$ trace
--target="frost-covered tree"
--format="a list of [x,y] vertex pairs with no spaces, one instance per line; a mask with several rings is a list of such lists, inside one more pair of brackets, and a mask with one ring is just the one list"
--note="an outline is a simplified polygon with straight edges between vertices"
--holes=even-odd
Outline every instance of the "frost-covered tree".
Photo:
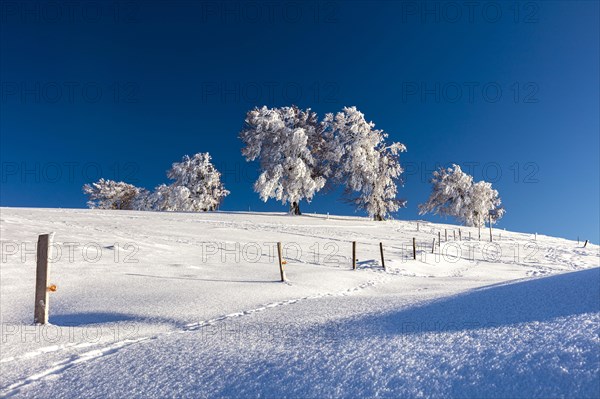
[[207,153],[198,153],[191,157],[185,155],[181,162],[173,163],[171,168],[166,175],[175,182],[169,185],[161,184],[151,193],[144,189],[123,182],[101,179],[95,183],[84,185],[83,190],[89,197],[88,206],[92,208],[109,209],[124,209],[166,211],[185,211],[194,212],[215,210],[229,193],[224,187],[220,180],[221,175],[211,162],[211,156]]
[[147,211],[153,210],[151,202],[152,195],[149,191],[141,187],[138,195],[134,199],[132,203],[132,210]]
[[276,108],[263,107],[255,108],[247,113],[244,126],[239,136],[245,145],[241,152],[247,161],[259,160],[261,173],[254,185],[254,189],[265,203],[270,197],[280,201],[285,205],[289,204],[290,213],[300,215],[300,201],[306,199],[309,203],[315,194],[324,187],[326,180],[326,172],[320,162],[324,141],[321,135],[321,125],[316,114],[309,109],[302,110],[295,106]]
[[189,189],[182,186],[180,186],[161,184],[155,188],[155,189],[145,200],[145,207],[141,210],[164,211],[189,211],[187,204],[190,194]]
[[328,145],[326,161],[330,168],[333,179],[344,186],[346,198],[360,209],[364,209],[375,220],[382,220],[405,205],[406,201],[396,198],[400,176],[403,171],[399,161],[399,153],[406,151],[406,147],[400,143],[385,144],[389,135],[382,130],[376,129],[374,123],[366,121],[364,115],[354,107],[346,107],[335,115],[327,114],[323,122],[324,128],[323,136]]
[[189,211],[194,212],[215,210],[230,192],[225,189],[220,179],[221,175],[211,162],[210,153],[198,153],[190,157],[185,155],[180,162],[173,163],[171,168],[166,175],[175,182],[168,186],[162,185],[157,188],[152,199],[155,208],[162,210],[177,211]]
[[87,204],[89,208],[96,209],[104,209],[127,210],[134,209],[134,203],[137,196],[144,192],[144,190],[124,182],[118,182],[101,178],[97,182],[83,185],[83,192],[88,196],[88,200]]
[[450,168],[441,168],[433,173],[432,184],[432,192],[427,202],[419,206],[420,214],[431,213],[443,216],[452,216],[465,225],[470,226],[482,227],[491,216],[492,221],[496,221],[502,217],[505,211],[501,206],[501,201],[497,190],[493,189],[491,183],[481,181],[473,184],[473,177],[463,172],[458,165],[453,164]]
[[491,215],[491,222],[495,222],[504,216],[505,211],[501,204],[501,200],[498,191],[492,188],[492,184],[484,181],[480,181],[472,185],[469,194],[469,202],[463,211],[461,219],[465,225],[480,227],[484,226],[486,221],[490,220]]
[[156,211],[166,211],[177,210],[171,204],[170,197],[171,187],[165,184],[160,184],[159,186],[155,187],[155,189],[145,197],[139,197],[139,199],[136,203],[139,210]]
[[451,216],[461,220],[467,204],[470,200],[469,193],[473,184],[473,178],[462,171],[459,165],[454,164],[448,168],[441,168],[433,172],[433,176],[431,180],[432,186],[432,192],[427,202],[419,205],[419,214],[422,215],[428,213],[444,216]]

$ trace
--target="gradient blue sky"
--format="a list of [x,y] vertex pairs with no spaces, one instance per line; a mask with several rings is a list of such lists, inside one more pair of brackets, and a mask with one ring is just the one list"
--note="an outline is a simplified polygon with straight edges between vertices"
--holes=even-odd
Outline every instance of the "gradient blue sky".
[[[119,2],[5,2],[1,4],[0,44],[0,116],[2,173],[1,206],[85,208],[81,186],[100,177],[124,180],[150,189],[166,180],[165,171],[184,154],[209,151],[232,193],[223,203],[223,210],[285,211],[277,201],[261,202],[251,188],[257,165],[244,162],[238,137],[246,110],[259,105],[311,107],[320,114],[339,111],[344,105],[355,105],[371,120],[409,148],[402,158],[407,171],[400,194],[409,204],[395,216],[400,219],[417,219],[417,206],[429,196],[428,178],[435,166],[459,163],[478,180],[489,180],[499,190],[508,213],[498,227],[599,241],[599,87],[599,2],[327,2]],[[303,212],[355,213],[333,193],[320,193],[311,204],[302,204]]]

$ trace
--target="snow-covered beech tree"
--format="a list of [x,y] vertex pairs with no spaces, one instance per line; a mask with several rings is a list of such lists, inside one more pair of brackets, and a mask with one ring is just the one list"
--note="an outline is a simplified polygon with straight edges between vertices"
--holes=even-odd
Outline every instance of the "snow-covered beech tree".
[[133,207],[136,197],[144,190],[124,182],[118,182],[101,178],[97,182],[83,185],[83,192],[88,196],[88,200],[87,204],[89,208],[96,209],[108,209],[129,210],[134,209]]
[[335,115],[327,114],[323,122],[324,127],[322,136],[327,144],[326,161],[330,168],[333,179],[344,186],[346,198],[360,209],[364,209],[375,220],[382,220],[405,205],[406,201],[396,198],[400,176],[403,171],[399,161],[399,153],[406,151],[406,147],[402,144],[397,142],[387,145],[385,141],[389,135],[382,130],[376,129],[374,123],[366,121],[364,115],[354,107],[346,107]]
[[147,211],[153,210],[151,202],[152,197],[152,193],[142,187],[134,199],[132,203],[132,210]]
[[300,201],[306,199],[309,203],[315,194],[324,187],[326,180],[326,171],[321,163],[324,141],[321,135],[321,125],[316,114],[309,109],[302,110],[295,106],[276,108],[255,108],[247,113],[244,126],[239,136],[245,146],[242,150],[242,155],[249,161],[259,160],[261,173],[254,185],[255,190],[263,201],[273,198],[289,205],[290,213],[300,215]]
[[185,155],[180,162],[173,163],[172,168],[167,172],[167,176],[175,182],[168,186],[161,185],[157,187],[153,201],[156,207],[161,210],[198,212],[215,210],[230,192],[225,189],[220,179],[221,175],[211,162],[210,153],[198,153],[190,157]]
[[454,164],[448,168],[441,168],[433,172],[433,176],[431,180],[432,186],[432,192],[427,202],[419,205],[419,214],[422,215],[428,213],[444,216],[451,216],[456,218],[462,220],[467,205],[470,200],[469,193],[473,184],[473,178],[462,171],[459,165]]
[[140,197],[136,204],[139,210],[156,211],[164,211],[177,210],[172,206],[171,195],[171,187],[165,184],[160,184],[159,186],[155,187],[154,191],[150,193],[144,198]]
[[483,227],[487,221],[491,218],[492,222],[495,222],[504,216],[505,211],[501,204],[501,200],[498,191],[492,188],[492,184],[484,181],[480,181],[472,185],[469,191],[469,202],[462,213],[462,220],[466,226],[470,226]]
[[[501,205],[498,205],[498,206],[490,210],[489,213],[492,222],[495,223],[500,219],[503,217],[506,212],[505,208]],[[500,198],[498,198],[498,204],[502,203],[501,202]],[[495,190],[494,190],[494,191],[498,192]]]
[[166,211],[187,211],[194,212],[215,210],[229,191],[225,189],[220,180],[221,175],[211,162],[211,156],[207,153],[198,153],[191,157],[185,155],[181,162],[173,163],[171,169],[167,172],[167,176],[174,181],[171,185],[161,184],[151,193],[145,190],[126,183],[101,179],[96,183],[84,185],[83,190],[89,197],[88,205],[92,208],[111,209],[124,209]]
[[460,166],[454,164],[450,168],[441,168],[433,173],[432,184],[432,192],[427,202],[419,206],[420,214],[431,213],[443,216],[452,216],[465,225],[470,226],[482,227],[491,215],[492,221],[496,221],[502,217],[505,211],[501,206],[501,201],[497,190],[493,189],[491,183],[481,181],[473,184],[473,178],[461,170]]
[[155,189],[145,200],[144,208],[140,210],[167,211],[189,211],[190,191],[186,187],[180,186],[161,184],[155,188]]

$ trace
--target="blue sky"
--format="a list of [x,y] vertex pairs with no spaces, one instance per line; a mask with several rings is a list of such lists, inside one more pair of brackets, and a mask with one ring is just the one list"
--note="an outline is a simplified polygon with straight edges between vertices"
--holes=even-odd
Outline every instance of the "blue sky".
[[[284,2],[249,3],[195,2],[43,2],[2,2],[0,32],[0,114],[2,173],[1,206],[85,208],[81,186],[100,177],[123,180],[149,188],[167,181],[165,171],[184,154],[209,151],[232,193],[221,206],[224,210],[285,211],[277,201],[261,202],[251,188],[257,165],[244,162],[238,135],[246,111],[257,105],[279,106],[295,104],[315,110],[322,115],[354,104],[393,140],[404,143],[405,184],[399,193],[409,204],[395,216],[400,219],[416,219],[418,204],[425,201],[431,190],[427,181],[435,166],[458,163],[478,180],[491,180],[500,193],[508,213],[498,227],[599,241],[599,108],[599,2]],[[354,210],[339,200],[339,193],[320,193],[311,204],[303,203],[303,211],[354,214]]]

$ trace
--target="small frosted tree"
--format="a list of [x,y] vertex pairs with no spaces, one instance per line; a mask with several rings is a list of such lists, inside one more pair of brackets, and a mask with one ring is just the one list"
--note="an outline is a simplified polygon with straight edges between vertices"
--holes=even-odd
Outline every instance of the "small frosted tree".
[[462,219],[467,226],[484,227],[486,220],[490,220],[494,222],[498,221],[504,215],[505,211],[501,204],[501,200],[498,191],[492,188],[492,184],[484,181],[480,181],[472,185],[469,194],[469,202],[463,213]]
[[399,158],[400,153],[406,151],[406,147],[400,143],[385,144],[389,135],[382,130],[376,129],[374,123],[366,121],[363,114],[354,107],[346,107],[335,115],[327,114],[323,122],[324,128],[323,136],[328,144],[327,156],[325,160],[331,169],[331,174],[334,180],[344,186],[345,192],[345,197],[359,209],[364,209],[375,220],[381,221],[405,205],[406,201],[397,198],[397,186],[401,183],[400,176],[403,171],[400,165]]
[[419,205],[420,214],[431,213],[443,216],[452,216],[466,226],[482,227],[489,218],[493,221],[499,220],[505,212],[501,205],[498,191],[493,189],[491,183],[481,181],[473,184],[473,178],[461,170],[460,166],[454,164],[448,168],[441,168],[434,172],[431,180],[432,186],[432,192],[426,203]]
[[155,200],[158,207],[163,210],[199,212],[215,210],[230,192],[225,189],[220,179],[221,175],[211,162],[210,153],[198,153],[190,157],[185,155],[180,162],[173,163],[171,168],[166,175],[175,182],[168,186],[161,185],[157,187]]
[[147,198],[143,199],[142,205],[146,208],[142,210],[161,211],[179,211],[179,209],[172,193],[174,187],[169,185],[161,184],[155,188],[153,192],[148,195]]
[[99,209],[129,210],[134,209],[134,204],[137,196],[145,191],[131,184],[101,178],[97,182],[83,185],[83,192],[88,196],[88,200],[87,204],[90,209]]
[[259,160],[261,173],[254,185],[254,189],[265,202],[271,198],[281,201],[283,205],[289,204],[290,213],[300,216],[300,201],[304,199],[310,202],[315,194],[324,187],[326,180],[325,173],[320,164],[318,155],[322,152],[321,126],[318,121],[317,115],[309,109],[302,110],[295,106],[278,108],[270,108],[264,107],[251,110],[247,113],[244,126],[239,136],[244,144],[242,155],[249,161]]
[[211,162],[211,156],[207,153],[198,153],[191,157],[185,155],[181,162],[173,163],[171,168],[166,175],[175,182],[169,185],[161,184],[151,194],[146,190],[123,182],[101,179],[95,183],[84,185],[83,190],[89,197],[88,206],[92,208],[109,209],[124,209],[166,211],[185,211],[194,212],[215,210],[229,193],[224,187],[220,180],[221,175]]
[[425,203],[419,205],[419,215],[430,213],[442,216],[451,216],[461,220],[467,204],[470,200],[469,198],[471,187],[473,184],[473,178],[461,170],[460,166],[453,164],[450,168],[441,168],[433,172],[433,176],[431,180],[432,186],[432,191],[430,196]]
[[152,197],[151,193],[147,190],[142,187],[132,203],[132,210],[147,211],[153,210],[151,202]]
[[155,190],[146,198],[145,209],[143,210],[162,211],[193,211],[189,209],[190,195],[190,191],[186,187],[180,186],[161,184],[155,188]]

